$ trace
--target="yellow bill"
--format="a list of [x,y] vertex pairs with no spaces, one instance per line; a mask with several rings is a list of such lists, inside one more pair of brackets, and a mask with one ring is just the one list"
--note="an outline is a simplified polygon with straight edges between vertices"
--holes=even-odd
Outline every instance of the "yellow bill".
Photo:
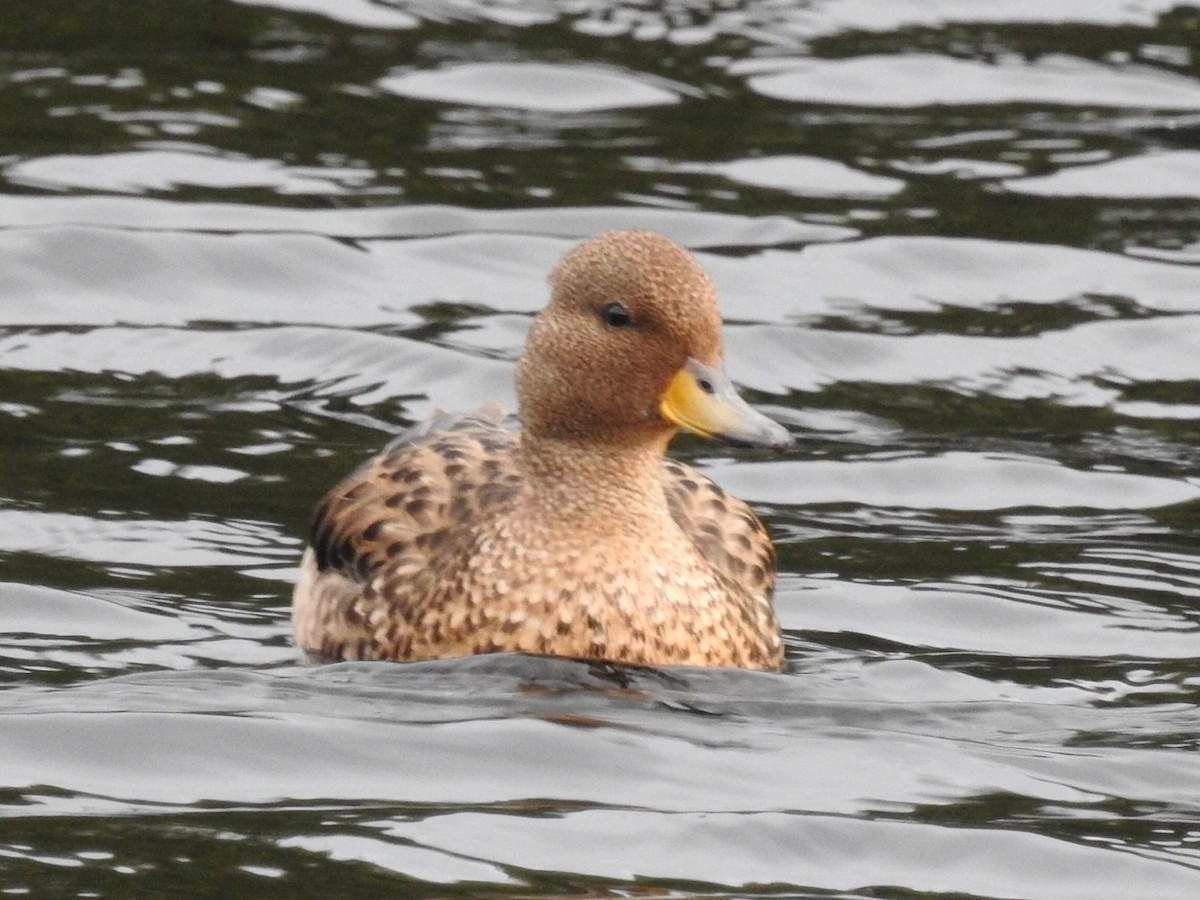
[[791,436],[782,426],[753,409],[739,396],[722,368],[706,365],[691,357],[673,377],[660,401],[660,413],[668,421],[699,436],[737,445],[781,448],[791,444]]

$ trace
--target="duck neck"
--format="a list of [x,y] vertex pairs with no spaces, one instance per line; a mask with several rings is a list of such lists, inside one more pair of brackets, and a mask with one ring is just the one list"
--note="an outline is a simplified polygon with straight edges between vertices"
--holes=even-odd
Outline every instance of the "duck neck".
[[545,521],[578,527],[586,523],[588,530],[581,533],[608,533],[633,529],[670,518],[663,487],[662,462],[669,434],[648,442],[635,444],[596,444],[522,433],[519,457],[526,485],[525,500],[534,506],[537,516]]

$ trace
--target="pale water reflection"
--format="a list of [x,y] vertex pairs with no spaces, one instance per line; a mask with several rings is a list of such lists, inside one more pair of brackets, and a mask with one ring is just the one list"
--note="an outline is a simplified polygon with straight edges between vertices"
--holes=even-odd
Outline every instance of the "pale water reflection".
[[402,72],[380,79],[379,87],[386,91],[408,98],[504,109],[517,109],[551,113],[575,114],[622,108],[669,105],[680,102],[679,92],[654,84],[651,78],[593,67],[539,63],[478,63],[460,65],[445,70]]
[[1069,56],[1047,55],[1032,63],[1015,56],[995,62],[957,59],[942,55],[909,53],[899,56],[863,56],[849,59],[799,61],[780,72],[756,75],[748,80],[748,87],[768,97],[800,102],[872,107],[923,107],[937,105],[1016,104],[1047,104],[1055,106],[1181,110],[1195,111],[1200,105],[1200,86],[1192,79],[1148,67],[1097,64]]
[[[1200,427],[1200,220],[1191,207],[1200,80],[1196,10],[1170,2],[745,2],[668,7],[623,3],[179,1],[152,18],[114,2],[85,23],[26,5],[0,15],[0,565],[0,892],[38,896],[446,896],[683,895],[1188,900],[1200,896]],[[782,674],[636,670],[515,656],[404,665],[305,665],[290,643],[289,586],[315,498],[398,428],[431,412],[512,399],[512,368],[555,261],[581,237],[614,226],[659,230],[694,249],[722,292],[731,377],[798,439],[780,458],[732,451],[684,437],[674,451],[753,504],[776,536],[788,666]]]
[[1080,165],[1044,176],[1010,180],[1003,183],[1006,189],[1022,194],[1111,198],[1200,198],[1200,151],[1180,150],[1088,165]]

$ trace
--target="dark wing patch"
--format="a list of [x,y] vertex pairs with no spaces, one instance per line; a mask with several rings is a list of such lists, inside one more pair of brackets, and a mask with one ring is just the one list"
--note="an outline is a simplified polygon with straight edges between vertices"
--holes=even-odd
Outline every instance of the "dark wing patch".
[[417,564],[434,550],[444,548],[464,528],[463,521],[474,521],[481,505],[495,502],[495,491],[481,489],[502,480],[510,483],[515,470],[512,457],[516,434],[505,428],[499,410],[486,410],[469,415],[453,416],[441,414],[392,440],[379,455],[367,461],[327,494],[317,509],[309,538],[318,572],[332,572],[366,585],[386,567]]

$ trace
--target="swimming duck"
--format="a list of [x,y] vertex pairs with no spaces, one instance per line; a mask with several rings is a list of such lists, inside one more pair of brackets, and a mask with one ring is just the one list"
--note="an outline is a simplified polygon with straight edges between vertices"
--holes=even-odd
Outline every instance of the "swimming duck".
[[569,251],[551,275],[552,297],[532,325],[516,376],[521,430],[505,428],[498,410],[437,418],[399,437],[328,493],[318,509],[294,594],[293,615],[297,645],[319,658],[417,660],[509,651],[640,664],[780,668],[783,652],[780,629],[772,608],[776,558],[769,536],[749,507],[688,466],[664,457],[668,443],[679,429],[734,444],[780,448],[791,442],[787,430],[749,407],[737,394],[723,371],[721,321],[714,287],[691,253],[662,236],[642,231],[611,231],[593,237]]

